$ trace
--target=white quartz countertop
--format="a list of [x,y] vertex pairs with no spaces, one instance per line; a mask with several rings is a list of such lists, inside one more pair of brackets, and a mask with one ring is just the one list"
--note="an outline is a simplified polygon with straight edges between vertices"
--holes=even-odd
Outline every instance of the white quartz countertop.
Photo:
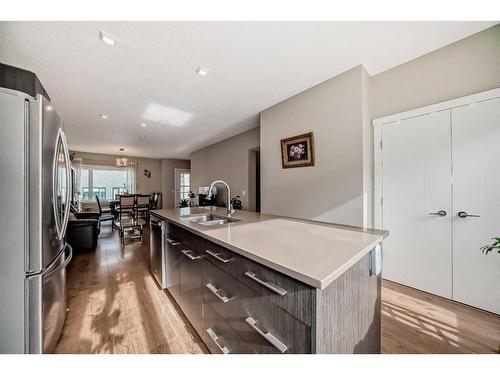
[[368,253],[387,236],[388,232],[384,231],[295,219],[246,211],[237,211],[232,217],[241,221],[229,224],[214,226],[206,226],[191,222],[187,216],[205,213],[211,213],[222,216],[226,214],[226,209],[211,207],[182,208],[158,210],[151,211],[154,215],[178,225],[202,237],[227,248],[237,253],[316,288],[323,289]]

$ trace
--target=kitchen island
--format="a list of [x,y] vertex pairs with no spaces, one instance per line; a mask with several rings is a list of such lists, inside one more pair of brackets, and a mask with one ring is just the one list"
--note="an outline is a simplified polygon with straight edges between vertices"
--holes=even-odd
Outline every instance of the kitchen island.
[[224,223],[225,209],[211,207],[156,210],[151,212],[151,270],[160,286],[169,291],[202,339],[213,353],[380,353],[381,243],[388,232],[362,228],[295,219],[238,210],[228,223]]

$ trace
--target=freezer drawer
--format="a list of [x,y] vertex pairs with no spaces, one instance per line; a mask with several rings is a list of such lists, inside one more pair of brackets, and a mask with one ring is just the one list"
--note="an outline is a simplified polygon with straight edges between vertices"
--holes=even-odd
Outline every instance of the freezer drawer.
[[28,277],[26,280],[27,312],[26,333],[27,331],[26,352],[31,353],[53,353],[56,345],[60,337],[66,316],[67,302],[66,279],[66,268],[72,257],[72,249],[70,245],[66,244],[64,248],[55,260],[43,273]]

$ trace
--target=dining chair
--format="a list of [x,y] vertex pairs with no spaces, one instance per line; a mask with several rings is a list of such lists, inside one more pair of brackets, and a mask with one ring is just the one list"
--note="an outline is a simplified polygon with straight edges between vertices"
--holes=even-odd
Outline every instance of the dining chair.
[[113,230],[115,217],[111,212],[111,208],[103,208],[100,200],[97,194],[96,196],[95,196],[99,211],[99,224],[105,221],[112,221],[112,228]]
[[150,218],[149,217],[150,199],[150,195],[148,194],[139,194],[137,195],[136,204],[136,214],[138,218],[140,216],[146,219]]
[[121,222],[123,218],[131,218],[135,210],[136,200],[136,196],[134,195],[120,195],[119,198],[120,204],[119,202],[119,207],[116,209],[118,213],[118,220]]

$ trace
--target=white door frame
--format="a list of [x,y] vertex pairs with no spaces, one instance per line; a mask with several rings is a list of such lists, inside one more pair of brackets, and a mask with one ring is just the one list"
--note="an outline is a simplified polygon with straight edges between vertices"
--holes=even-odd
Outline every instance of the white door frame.
[[412,110],[399,113],[375,119],[372,122],[374,129],[374,228],[383,229],[383,181],[382,174],[383,170],[382,157],[383,142],[382,135],[382,127],[387,124],[400,122],[405,119],[429,114],[462,106],[469,105],[487,100],[494,99],[500,97],[500,88],[494,89],[463,97],[431,105]]

